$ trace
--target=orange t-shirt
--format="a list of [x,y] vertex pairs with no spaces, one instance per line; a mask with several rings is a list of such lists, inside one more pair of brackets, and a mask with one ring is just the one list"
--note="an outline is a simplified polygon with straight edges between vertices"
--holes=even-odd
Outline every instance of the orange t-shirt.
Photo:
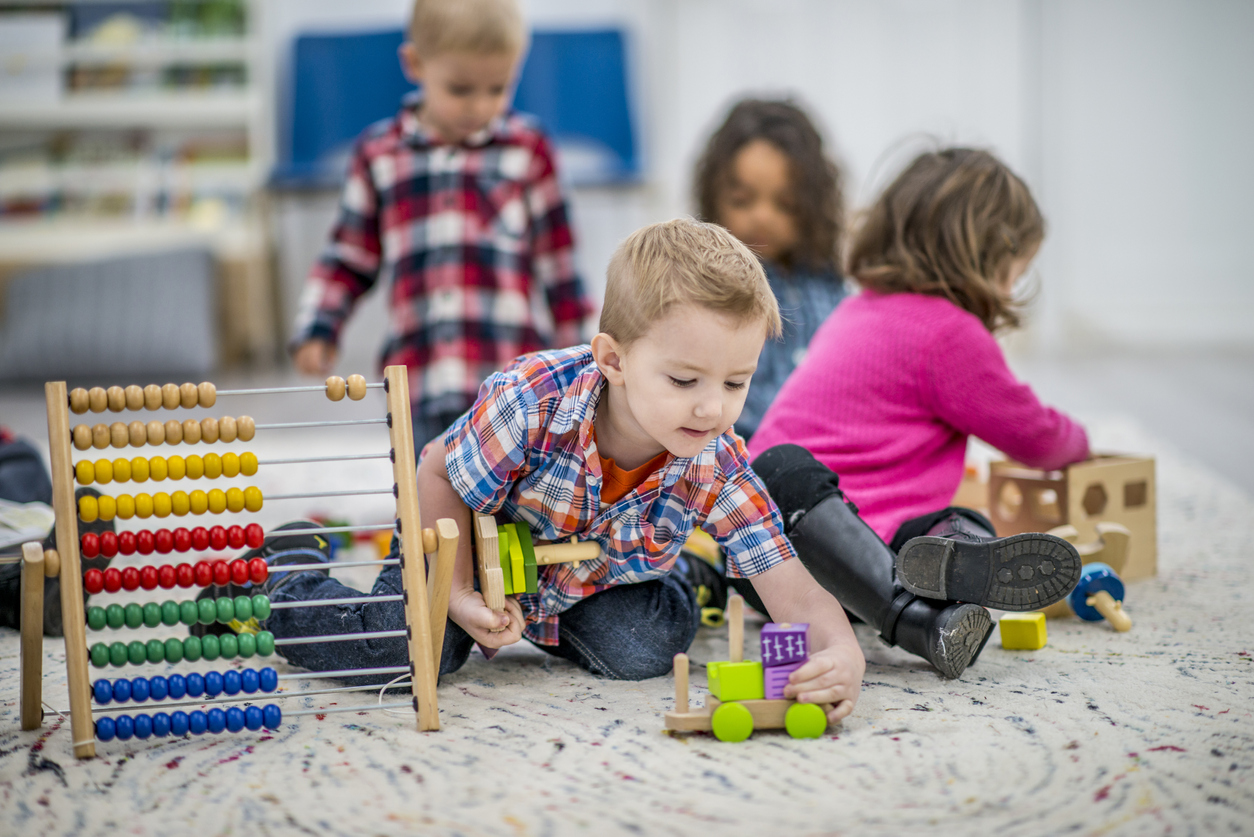
[[603,481],[601,489],[601,503],[608,505],[617,502],[643,483],[648,476],[660,468],[666,461],[669,453],[665,450],[652,459],[635,469],[625,470],[617,466],[613,459],[603,456],[601,458]]

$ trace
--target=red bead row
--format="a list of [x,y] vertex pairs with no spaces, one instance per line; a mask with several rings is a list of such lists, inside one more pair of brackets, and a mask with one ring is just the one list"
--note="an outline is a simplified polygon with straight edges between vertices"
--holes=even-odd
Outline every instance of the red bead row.
[[228,527],[223,526],[170,529],[152,531],[87,533],[81,536],[81,553],[84,558],[94,558],[100,555],[111,558],[118,554],[129,555],[136,553],[147,555],[154,553],[167,554],[173,551],[239,549],[244,547],[259,548],[264,541],[264,529],[254,522],[246,527],[235,525]]
[[224,586],[231,583],[242,585],[250,582],[260,585],[268,576],[268,566],[261,556],[246,561],[242,559],[216,561],[202,560],[195,564],[183,563],[177,565],[147,566],[140,568],[130,567],[120,570],[112,567],[103,571],[93,568],[84,572],[84,587],[88,593],[131,591],[138,589],[152,590],[158,588],[171,589],[176,586],[186,588],[194,586],[206,587],[211,585]]

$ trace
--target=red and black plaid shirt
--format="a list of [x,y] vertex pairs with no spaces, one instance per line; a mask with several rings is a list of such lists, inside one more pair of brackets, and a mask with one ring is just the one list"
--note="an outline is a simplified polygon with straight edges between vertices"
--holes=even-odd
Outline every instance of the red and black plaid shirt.
[[457,146],[444,143],[418,123],[415,98],[407,98],[399,115],[370,127],[356,143],[330,243],[309,277],[301,303],[293,346],[318,337],[334,344],[356,300],[383,276],[389,296],[389,324],[381,356],[382,365],[406,364],[416,415],[464,411],[474,400],[481,381],[516,357],[551,345],[553,325],[584,320],[594,309],[574,268],[573,237],[549,142],[532,117],[508,112]]

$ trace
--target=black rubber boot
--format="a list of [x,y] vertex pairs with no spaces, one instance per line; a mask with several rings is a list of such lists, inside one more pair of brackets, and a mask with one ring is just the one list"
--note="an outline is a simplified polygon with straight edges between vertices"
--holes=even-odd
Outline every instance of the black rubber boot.
[[920,596],[969,602],[1006,611],[1027,611],[1041,609],[1066,597],[1079,580],[1082,562],[1076,548],[1063,539],[1042,533],[1029,533],[997,538],[990,523],[982,516],[967,509],[951,509],[929,528],[925,534],[906,541],[897,555],[897,578],[904,588]]
[[975,605],[920,598],[898,585],[894,577],[895,554],[852,510],[839,490],[837,476],[797,445],[780,445],[765,452],[752,464],[784,515],[786,532],[808,570],[846,609],[877,630],[883,640],[926,659],[945,677],[956,678],[975,661],[992,631],[992,620],[985,608]]

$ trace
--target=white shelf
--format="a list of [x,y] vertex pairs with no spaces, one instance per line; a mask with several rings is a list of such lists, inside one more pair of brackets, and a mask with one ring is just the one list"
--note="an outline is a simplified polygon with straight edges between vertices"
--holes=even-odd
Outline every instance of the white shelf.
[[256,119],[261,103],[255,91],[224,91],[199,92],[161,92],[125,94],[87,93],[66,95],[60,102],[44,104],[5,103],[0,110],[0,129],[112,128],[143,127],[246,127]]
[[60,64],[124,64],[132,66],[149,67],[177,64],[245,63],[251,58],[254,45],[247,38],[222,38],[196,39],[155,39],[128,45],[101,45],[89,43],[70,43],[63,47],[58,58]]
[[220,258],[241,259],[252,257],[264,249],[265,234],[258,222],[239,219],[229,219],[217,224],[197,224],[186,220],[164,219],[142,220],[59,217],[0,221],[0,260],[12,264],[69,263],[146,252],[157,252],[181,246],[210,246]]

